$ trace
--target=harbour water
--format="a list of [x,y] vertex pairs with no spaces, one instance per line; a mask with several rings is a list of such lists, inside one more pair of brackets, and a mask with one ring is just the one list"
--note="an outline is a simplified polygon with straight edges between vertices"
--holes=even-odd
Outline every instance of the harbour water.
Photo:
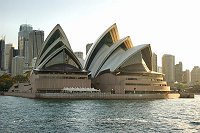
[[38,99],[30,99],[18,97],[4,96],[0,96],[0,133],[21,133],[26,132],[31,133],[40,132],[77,133],[75,132],[88,133],[101,133],[103,132],[110,133],[143,132],[153,133],[157,132],[166,133],[183,133],[200,132],[200,95],[195,95],[195,98],[189,99],[172,99],[150,100],[72,100]]

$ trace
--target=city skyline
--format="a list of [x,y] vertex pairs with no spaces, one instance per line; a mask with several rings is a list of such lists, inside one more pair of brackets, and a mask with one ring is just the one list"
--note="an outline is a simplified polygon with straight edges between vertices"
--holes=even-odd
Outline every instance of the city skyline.
[[[132,39],[134,46],[142,44],[151,44],[153,53],[154,51],[158,56],[158,66],[161,66],[161,58],[163,54],[168,54],[175,55],[175,63],[183,62],[183,70],[188,69],[192,70],[193,66],[200,66],[197,55],[198,51],[197,47],[200,42],[198,35],[200,28],[200,20],[198,19],[199,5],[197,0],[191,1],[187,0],[181,1],[162,1],[155,0],[151,1],[143,0],[139,1],[125,0],[107,0],[97,1],[85,0],[86,1],[77,0],[73,1],[67,0],[68,1],[60,0],[55,3],[46,0],[42,1],[30,1],[28,2],[23,0],[19,1],[11,1],[13,0],[3,1],[0,0],[2,5],[0,11],[2,19],[0,23],[0,36],[6,36],[6,44],[13,43],[16,49],[18,46],[18,34],[20,24],[31,24],[34,30],[43,30],[46,38],[52,28],[57,24],[61,24],[72,47],[73,51],[81,51],[85,53],[86,44],[95,42],[98,35],[102,33],[103,29],[108,28],[111,24],[116,23],[119,27],[120,37],[125,37],[129,35]],[[34,7],[36,8],[29,8]]]

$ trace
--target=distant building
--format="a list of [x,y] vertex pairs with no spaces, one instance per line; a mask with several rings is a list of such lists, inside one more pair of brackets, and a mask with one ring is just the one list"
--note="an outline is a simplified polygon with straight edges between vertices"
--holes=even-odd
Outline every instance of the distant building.
[[184,72],[183,70],[182,78],[182,82],[185,83],[189,84],[191,80],[190,70],[189,72],[189,70],[185,70]]
[[83,59],[83,52],[74,52],[74,53],[77,58]]
[[11,69],[12,59],[12,46],[14,45],[10,44],[6,44],[5,47],[5,51],[4,55],[5,59],[4,57],[5,62],[4,65],[4,69],[8,72],[6,73],[11,73]]
[[192,83],[199,82],[200,82],[200,67],[198,66],[194,66],[194,67],[191,72],[191,81]]
[[175,56],[167,54],[164,54],[162,58],[162,71],[164,75],[165,73],[165,78],[168,83],[174,83],[175,81],[175,71],[174,67],[175,63]]
[[32,64],[32,62],[33,58],[38,57],[39,54],[41,49],[42,49],[42,45],[44,41],[44,31],[38,30],[32,30],[29,34],[29,44],[28,48],[29,54],[28,59],[29,57],[28,61],[28,65],[31,69],[33,67]]
[[29,52],[28,48],[29,44],[29,34],[32,30],[33,29],[31,25],[26,24],[22,24],[21,26],[20,24],[20,28],[18,34],[18,44],[19,56],[24,56],[25,60],[25,66],[28,67]]
[[5,65],[4,61],[5,62],[4,60],[5,56],[4,58],[5,48],[5,41],[6,40],[2,39],[0,41],[0,70],[4,70],[4,63]]
[[175,67],[175,81],[180,82],[182,82],[182,75],[183,73],[182,68],[183,70],[182,66],[182,62],[179,62],[179,64],[176,64]]
[[13,46],[11,49],[11,57],[19,56],[18,55],[18,49],[15,49]]
[[24,66],[24,61],[25,61],[23,56],[15,56],[12,60],[12,76],[21,75],[23,74]]
[[152,55],[152,59],[153,71],[158,72],[157,61],[157,56],[154,52]]
[[86,56],[89,50],[93,44],[94,43],[88,43],[86,46]]
[[158,66],[158,72],[161,73],[162,73],[162,67],[160,66]]

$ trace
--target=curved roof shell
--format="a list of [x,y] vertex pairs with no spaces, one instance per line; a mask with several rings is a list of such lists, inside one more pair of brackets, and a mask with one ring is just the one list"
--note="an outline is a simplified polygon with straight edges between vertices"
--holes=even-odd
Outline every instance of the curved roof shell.
[[85,62],[84,68],[90,72],[92,78],[97,77],[101,72],[109,70],[111,72],[117,71],[136,72],[140,71],[147,72],[151,70],[152,70],[152,63],[151,59],[152,57],[151,48],[149,44],[140,45],[134,47],[132,43],[131,39],[129,36],[119,40],[119,36],[116,23],[114,24],[108,28],[97,40],[90,49]]
[[105,49],[111,46],[120,39],[119,36],[117,27],[116,23],[111,26],[104,32],[103,33],[92,46],[89,51],[86,57],[85,64],[84,63],[84,68],[87,70],[91,69],[89,68],[92,63],[95,59],[96,56],[97,58],[97,55],[103,54],[104,50]]
[[68,40],[64,32],[59,24],[58,23],[50,33],[44,43],[41,51],[36,62],[36,67],[35,65],[36,70],[42,70],[50,68],[53,68],[50,66],[54,66],[60,64],[65,64],[66,67],[66,64],[76,67],[78,69],[82,70],[83,68],[77,57],[75,55],[72,50]]
[[[129,46],[132,46],[132,42],[129,36],[127,37],[126,37],[122,39],[121,39],[114,44],[110,47],[104,50],[103,54],[100,55],[95,57],[94,60],[94,64],[93,62],[90,66],[90,67],[89,71],[90,70],[93,78],[94,77],[96,76],[98,72],[106,61],[112,54],[117,48],[120,48],[126,51],[127,50],[132,47]],[[95,60],[96,57],[99,58]]]
[[[117,71],[127,71],[134,72],[134,69],[137,71],[147,71],[151,70],[152,66],[151,65],[151,61],[148,60],[151,60],[151,51],[150,44],[145,44],[143,45],[139,45],[131,48],[126,51],[119,49],[114,52],[113,53],[106,61],[99,71],[98,70],[98,74],[102,72],[102,71],[109,70],[112,72]],[[131,69],[128,67],[131,66]],[[143,69],[138,69],[138,68],[142,68]],[[133,67],[137,67],[135,68]]]

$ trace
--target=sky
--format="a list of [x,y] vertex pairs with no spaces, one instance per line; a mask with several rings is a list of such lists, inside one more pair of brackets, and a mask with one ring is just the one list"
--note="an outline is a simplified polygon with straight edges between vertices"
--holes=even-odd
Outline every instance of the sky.
[[6,43],[13,43],[16,48],[18,47],[18,32],[21,24],[31,24],[35,30],[43,30],[46,38],[47,36],[56,24],[60,24],[64,31],[74,52],[77,51],[82,51],[85,55],[86,44],[95,42],[100,35],[109,27],[116,22],[120,38],[130,36],[134,46],[142,44],[151,44],[152,51],[158,55],[158,65],[161,66],[161,59],[164,54],[170,54],[175,56],[175,64],[182,60],[183,66],[183,70],[188,69],[192,70],[193,66],[200,66],[200,7],[200,0],[0,0],[0,37],[5,36]]

